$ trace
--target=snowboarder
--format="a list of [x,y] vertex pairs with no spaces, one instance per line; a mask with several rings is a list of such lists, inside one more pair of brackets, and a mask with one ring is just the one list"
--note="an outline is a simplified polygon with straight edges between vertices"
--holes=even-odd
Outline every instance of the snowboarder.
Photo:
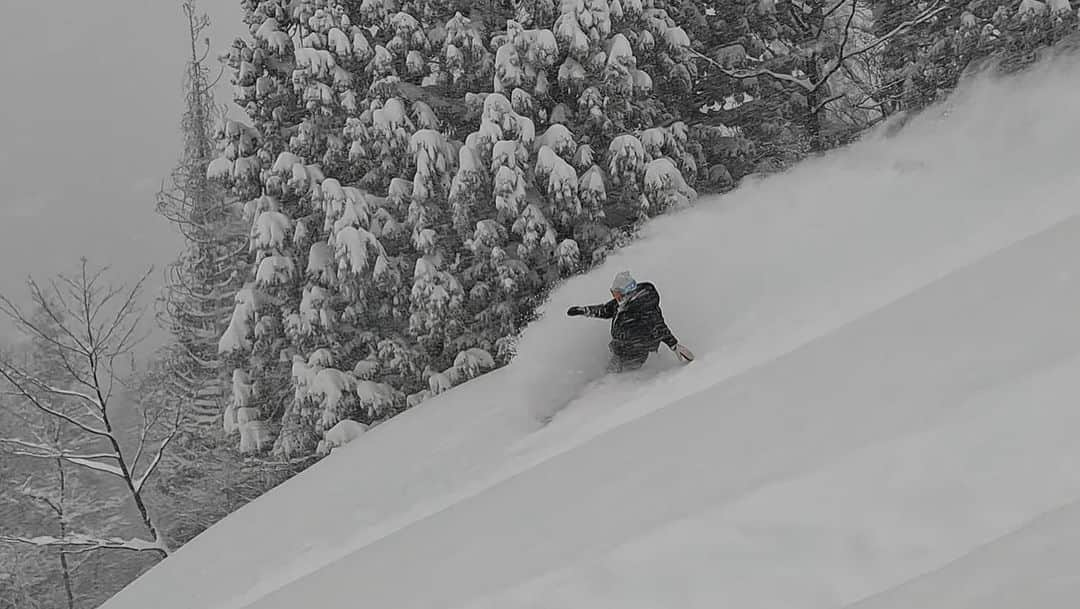
[[684,362],[693,361],[694,356],[691,351],[679,343],[666,324],[660,308],[660,296],[654,285],[647,282],[638,283],[628,271],[622,271],[616,275],[611,287],[612,300],[599,305],[569,307],[567,316],[582,316],[605,319],[611,319],[611,341],[608,346],[613,356],[608,370],[615,372],[638,369],[644,364],[650,353],[658,351],[660,343],[664,343]]

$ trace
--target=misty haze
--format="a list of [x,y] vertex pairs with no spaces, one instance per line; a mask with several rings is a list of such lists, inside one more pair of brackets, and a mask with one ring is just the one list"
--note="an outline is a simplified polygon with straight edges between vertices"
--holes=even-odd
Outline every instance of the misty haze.
[[1073,607],[1080,592],[1080,413],[1080,244],[1080,113],[1080,5],[1070,0],[807,0],[504,0],[479,4],[422,0],[233,0],[226,2],[109,0],[92,4],[20,3],[7,8],[0,57],[5,94],[0,152],[0,387],[0,609],[548,608],[995,609]]

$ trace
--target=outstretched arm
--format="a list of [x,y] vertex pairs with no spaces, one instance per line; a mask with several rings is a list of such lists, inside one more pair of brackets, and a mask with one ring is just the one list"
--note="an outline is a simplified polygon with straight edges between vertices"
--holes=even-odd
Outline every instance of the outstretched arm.
[[674,349],[678,342],[677,338],[673,334],[668,326],[661,313],[658,310],[655,317],[653,330],[654,336],[670,348]]
[[578,306],[570,307],[567,312],[567,316],[582,316],[605,319],[609,319],[614,317],[618,307],[617,302],[613,299],[603,304],[584,306]]

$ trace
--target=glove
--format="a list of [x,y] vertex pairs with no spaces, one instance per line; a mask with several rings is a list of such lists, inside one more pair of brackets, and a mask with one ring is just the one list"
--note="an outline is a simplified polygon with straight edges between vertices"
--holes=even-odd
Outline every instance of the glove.
[[581,316],[585,315],[585,308],[580,306],[572,306],[567,310],[567,315],[572,317],[575,316]]
[[696,356],[686,347],[680,344],[677,344],[671,348],[672,350],[680,360],[686,363],[692,362]]

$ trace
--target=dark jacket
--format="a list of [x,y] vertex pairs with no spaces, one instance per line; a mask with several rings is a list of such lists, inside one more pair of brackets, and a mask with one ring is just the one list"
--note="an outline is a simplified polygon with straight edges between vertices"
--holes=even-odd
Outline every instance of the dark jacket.
[[660,308],[660,296],[654,285],[648,282],[638,283],[636,289],[625,298],[622,305],[613,299],[603,304],[584,307],[585,315],[593,318],[611,319],[611,350],[616,355],[626,357],[642,356],[650,352],[655,352],[661,342],[672,348],[679,343],[666,324]]

